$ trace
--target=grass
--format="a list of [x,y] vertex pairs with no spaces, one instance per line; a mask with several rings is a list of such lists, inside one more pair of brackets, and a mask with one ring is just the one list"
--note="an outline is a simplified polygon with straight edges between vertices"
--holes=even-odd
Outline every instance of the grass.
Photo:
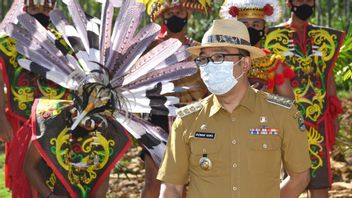
[[337,90],[337,95],[340,99],[343,98],[347,98],[352,97],[351,91],[341,90]]
[[0,197],[3,198],[9,198],[11,197],[11,193],[6,187],[5,189],[4,173],[4,167],[5,155],[2,151],[0,154]]

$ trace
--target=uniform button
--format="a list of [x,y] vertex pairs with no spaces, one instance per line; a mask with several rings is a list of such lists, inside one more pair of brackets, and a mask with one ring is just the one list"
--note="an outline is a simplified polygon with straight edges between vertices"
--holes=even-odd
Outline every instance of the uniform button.
[[264,143],[263,146],[264,149],[267,149],[268,147],[268,145]]
[[232,117],[231,120],[233,122],[237,121],[236,120],[236,118]]
[[234,145],[238,142],[235,140],[236,139],[232,140],[232,144],[234,144]]
[[233,187],[233,191],[237,191],[237,187]]
[[235,162],[233,165],[233,168],[237,168],[238,166]]

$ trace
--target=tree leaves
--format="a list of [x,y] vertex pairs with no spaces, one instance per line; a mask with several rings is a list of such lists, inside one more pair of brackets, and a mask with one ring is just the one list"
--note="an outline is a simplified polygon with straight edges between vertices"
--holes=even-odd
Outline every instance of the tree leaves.
[[352,81],[351,83],[352,75],[352,26],[351,26],[348,31],[344,40],[343,44],[340,49],[340,53],[335,66],[334,71],[336,83],[339,88],[343,88],[347,89],[352,87]]

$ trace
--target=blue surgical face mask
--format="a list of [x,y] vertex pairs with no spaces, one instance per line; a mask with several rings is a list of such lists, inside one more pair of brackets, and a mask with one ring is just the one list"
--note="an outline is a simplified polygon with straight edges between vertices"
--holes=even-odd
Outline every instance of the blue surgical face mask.
[[242,59],[237,62],[225,61],[224,62],[220,64],[216,64],[212,62],[210,62],[206,65],[200,67],[200,74],[202,79],[210,92],[216,95],[221,95],[225,94],[231,90],[238,83],[238,79],[242,77],[243,73],[238,77],[236,78],[234,77],[233,70],[234,66],[238,65],[242,60]]

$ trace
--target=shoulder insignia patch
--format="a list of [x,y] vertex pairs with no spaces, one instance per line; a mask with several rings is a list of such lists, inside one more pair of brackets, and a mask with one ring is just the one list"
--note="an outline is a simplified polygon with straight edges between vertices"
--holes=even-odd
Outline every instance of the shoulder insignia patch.
[[176,111],[177,116],[182,118],[183,117],[184,117],[192,113],[199,111],[203,108],[203,106],[201,102],[202,101],[198,101],[198,102],[193,103],[181,108]]
[[302,132],[306,131],[305,122],[304,124],[304,119],[301,113],[298,111],[295,116],[297,119],[298,123],[298,127]]
[[294,104],[294,100],[287,98],[276,95],[270,94],[266,94],[266,100],[270,103],[278,105],[288,109],[291,109]]

